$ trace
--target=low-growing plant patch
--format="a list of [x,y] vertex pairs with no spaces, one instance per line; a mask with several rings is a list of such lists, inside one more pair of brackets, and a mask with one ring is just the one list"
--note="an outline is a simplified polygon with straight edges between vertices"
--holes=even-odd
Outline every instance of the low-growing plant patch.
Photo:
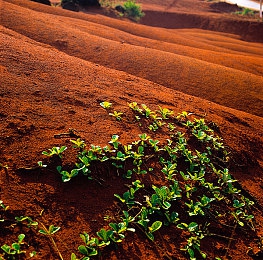
[[[43,153],[46,157],[59,156],[61,165],[56,166],[58,172],[61,176],[63,182],[69,182],[81,175],[88,181],[98,180],[96,167],[100,164],[100,171],[105,170],[105,176],[109,170],[116,173],[116,177],[125,179],[127,188],[125,192],[114,195],[119,214],[115,214],[113,219],[109,217],[105,217],[106,224],[92,235],[84,231],[80,235],[83,242],[71,256],[71,260],[84,259],[86,260],[98,255],[103,255],[105,247],[112,245],[119,245],[126,239],[130,232],[140,232],[151,242],[159,239],[159,233],[165,234],[165,226],[184,241],[177,248],[183,257],[190,259],[212,259],[211,252],[201,244],[211,237],[223,237],[222,234],[216,234],[215,229],[228,233],[230,228],[232,233],[237,229],[254,234],[256,226],[252,209],[254,202],[243,194],[242,189],[229,171],[228,167],[230,156],[221,139],[204,119],[184,111],[178,114],[169,108],[159,107],[157,111],[150,109],[147,105],[134,102],[128,104],[128,112],[107,113],[112,110],[112,103],[107,101],[99,103],[109,116],[115,116],[125,115],[121,121],[124,124],[130,124],[141,129],[141,133],[130,143],[122,144],[120,135],[112,134],[107,144],[103,147],[93,144],[89,148],[81,138],[71,139],[72,147],[54,147]],[[52,236],[61,228],[53,225],[46,227],[43,223],[35,221],[29,217],[16,217],[17,222],[24,224],[29,228],[41,227],[38,233],[47,236],[61,259],[63,258]],[[76,160],[73,167],[64,162],[61,154],[70,150],[76,154]],[[15,252],[14,248],[5,246],[5,255],[9,252]],[[8,208],[1,201],[0,205],[3,212]],[[221,253],[215,257],[219,259],[225,255]],[[231,235],[227,244],[231,242]],[[4,221],[4,213],[1,217]]]

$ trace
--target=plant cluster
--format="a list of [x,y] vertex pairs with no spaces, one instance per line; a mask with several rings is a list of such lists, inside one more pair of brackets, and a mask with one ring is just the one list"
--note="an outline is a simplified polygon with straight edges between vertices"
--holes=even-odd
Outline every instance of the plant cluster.
[[[254,230],[253,217],[250,209],[254,202],[244,196],[241,191],[235,185],[236,181],[230,173],[227,167],[229,155],[223,144],[223,140],[209,127],[204,118],[197,118],[193,115],[184,111],[178,114],[168,108],[158,107],[158,110],[152,110],[144,104],[140,105],[134,101],[128,104],[131,120],[126,114],[124,119],[141,127],[145,132],[139,135],[138,139],[128,144],[122,144],[118,135],[113,135],[107,145],[103,147],[92,145],[87,149],[85,141],[80,139],[72,140],[73,148],[77,150],[77,161],[74,168],[70,170],[64,170],[64,165],[60,165],[56,168],[62,176],[62,181],[67,182],[78,175],[83,173],[89,180],[96,179],[93,165],[99,163],[106,168],[111,167],[116,168],[116,173],[131,182],[127,191],[122,194],[115,194],[115,198],[119,201],[123,213],[119,218],[119,222],[109,223],[108,228],[103,228],[92,237],[85,232],[80,235],[84,243],[77,248],[83,259],[87,260],[100,252],[103,247],[121,242],[125,237],[127,232],[138,230],[143,231],[150,241],[154,240],[154,233],[163,226],[169,226],[176,229],[178,234],[183,231],[187,234],[181,250],[187,252],[189,259],[206,258],[207,254],[203,248],[201,241],[214,234],[208,229],[215,222],[219,225],[235,228],[236,224],[241,227],[248,227]],[[119,121],[125,121],[121,116],[124,112],[112,110],[112,103],[106,101],[99,103],[108,113]],[[163,181],[163,185],[153,185],[146,188],[143,182],[146,175],[156,176]],[[43,153],[48,156],[57,155],[58,151],[65,151],[67,147],[49,149],[50,153]],[[160,140],[151,138],[160,131],[164,137]],[[76,254],[72,253],[72,260],[77,258]],[[58,154],[62,159],[62,153]]]
[[[38,222],[34,220],[29,216],[17,216],[13,218],[15,219],[10,219],[12,214],[8,213],[10,207],[5,205],[1,199],[0,202],[0,222],[8,222],[8,227],[11,223],[12,228],[20,226],[26,232],[25,228],[35,231],[35,233],[44,235],[48,237],[57,251],[61,259],[64,260],[60,253],[52,236],[61,228],[53,226],[55,225],[50,225],[48,229],[42,222]],[[37,251],[32,251],[28,252],[29,243],[27,241],[25,233],[20,233],[17,237],[17,241],[0,245],[0,260],[11,260],[24,259],[28,259],[32,258],[37,255]],[[4,230],[6,226],[0,227],[2,233]],[[41,225],[42,229],[39,228],[39,225]]]
[[254,17],[255,15],[255,11],[252,10],[248,8],[242,8],[242,11],[237,11],[233,14],[235,14],[243,16],[247,16]]
[[127,0],[127,1],[123,3],[124,11],[125,9],[125,14],[129,17],[134,18],[132,19],[138,20],[144,16],[145,15],[142,11],[141,8],[142,7],[133,0]]
[[[209,125],[204,119],[184,111],[177,114],[171,109],[158,106],[157,110],[150,109],[147,105],[134,102],[128,103],[128,112],[114,110],[112,102],[104,101],[99,104],[107,113],[120,123],[135,124],[141,129],[141,133],[133,142],[124,144],[120,142],[120,137],[115,133],[104,147],[92,144],[88,148],[85,141],[77,137],[71,140],[73,150],[76,154],[76,161],[73,166],[63,165],[64,153],[71,149],[65,146],[55,147],[41,153],[49,158],[58,157],[57,171],[61,176],[63,182],[68,182],[80,175],[86,176],[87,180],[97,180],[96,170],[98,165],[103,169],[109,169],[127,181],[128,189],[122,194],[113,194],[121,213],[110,222],[110,218],[104,217],[109,223],[92,235],[84,231],[80,236],[83,243],[78,246],[78,251],[71,254],[71,260],[86,260],[103,253],[103,249],[108,246],[120,244],[130,232],[142,232],[151,242],[158,238],[158,232],[164,232],[162,227],[168,227],[184,241],[178,246],[187,257],[192,260],[210,257],[201,242],[212,236],[223,237],[213,232],[215,226],[235,230],[237,227],[254,230],[254,217],[251,211],[252,201],[243,195],[235,180],[228,170],[229,153],[225,148],[222,140]],[[52,236],[61,228],[53,225],[46,227],[42,222],[33,220],[30,216],[20,216],[15,218],[16,225],[21,224],[48,238],[61,259],[63,258]],[[16,242],[1,245],[0,260],[13,259],[23,259],[33,257],[37,252],[26,253],[25,235],[20,233]],[[0,224],[6,221],[6,213],[9,208],[0,200]],[[37,169],[49,167],[40,160]]]

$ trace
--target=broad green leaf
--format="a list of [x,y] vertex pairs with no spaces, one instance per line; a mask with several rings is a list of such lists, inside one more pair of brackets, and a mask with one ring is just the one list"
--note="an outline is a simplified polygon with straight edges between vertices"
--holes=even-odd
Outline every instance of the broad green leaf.
[[87,244],[89,240],[89,234],[85,232],[82,234],[80,234],[80,238],[82,239],[85,244]]
[[61,227],[56,227],[52,225],[49,227],[49,233],[52,234],[56,233],[60,228]]
[[154,239],[154,235],[151,233],[146,233],[147,237],[151,240],[153,241]]
[[165,207],[165,209],[169,209],[171,206],[171,205],[168,201],[164,201],[163,204]]
[[18,237],[18,242],[20,245],[25,237],[25,234],[20,234]]
[[16,252],[15,251],[11,251],[11,247],[5,244],[6,245],[1,246],[1,249],[8,254],[15,254]]
[[198,230],[198,224],[195,222],[191,222],[188,226],[188,228],[189,232],[193,232],[197,230]]
[[91,252],[89,252],[89,256],[93,256],[98,255],[98,252],[95,248],[91,248]]
[[18,243],[14,243],[13,242],[12,247],[15,251],[19,252],[21,248],[19,244]]
[[88,250],[84,245],[80,245],[78,248],[79,252],[83,254],[84,255],[88,255]]
[[100,106],[106,109],[109,109],[112,105],[113,104],[107,101],[104,101],[100,103]]
[[71,255],[71,260],[77,260],[77,258],[75,254],[73,252]]
[[40,228],[39,233],[40,233],[44,235],[48,235],[48,234],[45,230],[41,229]]
[[196,260],[193,249],[189,248],[187,249],[189,250],[187,250],[191,260]]
[[152,233],[156,231],[161,228],[162,224],[162,222],[160,221],[155,221],[151,226],[150,228],[149,226],[149,231]]
[[181,223],[176,226],[179,228],[185,230],[187,230],[188,226],[186,223]]

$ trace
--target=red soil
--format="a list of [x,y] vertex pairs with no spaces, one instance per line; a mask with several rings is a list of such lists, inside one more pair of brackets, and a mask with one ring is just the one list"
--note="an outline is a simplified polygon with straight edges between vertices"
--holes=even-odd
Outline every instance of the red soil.
[[[106,176],[107,188],[93,182],[85,182],[80,178],[64,185],[56,171],[35,172],[22,172],[17,169],[34,166],[38,160],[45,160],[41,152],[55,146],[70,145],[69,138],[53,139],[54,134],[68,132],[69,128],[76,129],[87,144],[105,145],[113,134],[119,134],[124,144],[138,137],[138,129],[132,126],[126,127],[110,118],[99,105],[100,101],[110,100],[116,110],[125,111],[128,102],[144,103],[153,108],[159,105],[170,108],[177,112],[188,111],[205,116],[206,120],[215,122],[219,127],[225,144],[232,151],[233,161],[230,171],[244,189],[258,203],[255,211],[257,236],[251,238],[243,233],[234,234],[235,240],[228,251],[229,259],[253,259],[247,254],[250,246],[255,251],[259,250],[256,245],[258,237],[263,236],[262,216],[263,199],[262,195],[263,153],[263,67],[262,63],[263,47],[263,24],[255,19],[250,20],[227,13],[221,13],[210,7],[210,3],[197,0],[159,1],[142,0],[145,17],[138,23],[112,17],[97,9],[77,13],[28,1],[16,0],[5,0],[0,3],[1,14],[0,35],[1,44],[0,63],[0,163],[9,167],[7,176],[4,169],[0,169],[0,199],[9,206],[13,215],[28,215],[47,224],[53,224],[61,227],[60,235],[55,236],[59,248],[65,259],[69,259],[71,254],[81,242],[78,234],[84,231],[94,233],[102,227],[104,215],[113,216],[116,209],[112,194],[125,192],[124,181],[116,177]],[[157,234],[156,243],[152,244],[141,234],[132,235],[115,250],[105,252],[101,259],[169,259],[188,259],[175,248],[177,241],[171,232]],[[37,240],[32,238],[32,245],[39,254],[33,259],[59,259],[49,240],[41,237]],[[207,246],[210,252],[228,247],[228,241],[209,242]],[[16,238],[19,231],[16,226],[12,234],[6,232],[0,236],[0,245]],[[43,209],[43,217],[38,216]]]

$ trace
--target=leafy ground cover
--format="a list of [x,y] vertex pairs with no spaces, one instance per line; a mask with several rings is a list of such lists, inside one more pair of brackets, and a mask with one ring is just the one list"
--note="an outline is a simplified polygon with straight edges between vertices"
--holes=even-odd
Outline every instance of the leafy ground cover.
[[[38,161],[37,167],[21,169],[25,172],[34,170],[34,174],[49,171],[55,174],[61,174],[61,182],[71,182],[73,178],[83,175],[82,181],[89,182],[96,182],[103,187],[108,184],[104,177],[113,175],[117,178],[124,179],[124,184],[128,189],[122,194],[114,194],[115,208],[117,214],[104,216],[104,226],[93,235],[85,232],[78,234],[83,241],[78,247],[78,252],[71,252],[71,259],[89,259],[96,256],[104,257],[105,247],[111,248],[116,247],[126,239],[130,232],[138,232],[145,235],[151,244],[155,239],[155,233],[163,227],[169,228],[181,241],[172,254],[191,259],[222,259],[228,256],[228,250],[232,242],[235,231],[250,235],[251,242],[256,239],[260,244],[260,238],[256,232],[256,223],[253,212],[254,201],[247,197],[229,171],[228,167],[230,159],[229,154],[223,143],[222,138],[217,135],[219,128],[212,122],[206,123],[204,118],[195,117],[194,113],[182,112],[176,115],[174,111],[160,106],[158,110],[153,110],[146,105],[135,102],[128,103],[131,112],[117,112],[112,106],[112,102],[104,101],[99,104],[108,114],[124,124],[134,124],[143,132],[132,143],[122,144],[118,135],[113,134],[107,145],[103,147],[93,144],[88,148],[84,140],[78,137],[69,140],[72,144],[71,149],[75,150],[76,163],[64,163],[63,158],[68,146],[54,147],[42,152],[50,160]],[[5,205],[1,200],[1,228],[6,233],[10,232],[15,227],[19,227],[20,232],[27,229],[26,233],[32,232],[30,236],[30,243],[23,240],[27,237],[24,233],[18,234],[17,242],[2,245],[1,259],[16,259],[33,258],[38,254],[35,248],[28,250],[29,246],[37,244],[35,237],[43,235],[49,238],[51,245],[60,259],[64,259],[52,236],[61,229],[52,224],[48,227],[28,216],[16,216],[14,220],[8,213],[10,207]],[[210,240],[211,236],[214,241],[224,239],[228,242],[224,250],[207,250],[203,245],[203,241]],[[250,255],[261,256],[261,250],[256,253],[247,245],[251,250]],[[2,166],[5,170],[8,176],[8,167]],[[167,235],[162,230],[162,236]],[[166,253],[167,258],[172,258]]]

